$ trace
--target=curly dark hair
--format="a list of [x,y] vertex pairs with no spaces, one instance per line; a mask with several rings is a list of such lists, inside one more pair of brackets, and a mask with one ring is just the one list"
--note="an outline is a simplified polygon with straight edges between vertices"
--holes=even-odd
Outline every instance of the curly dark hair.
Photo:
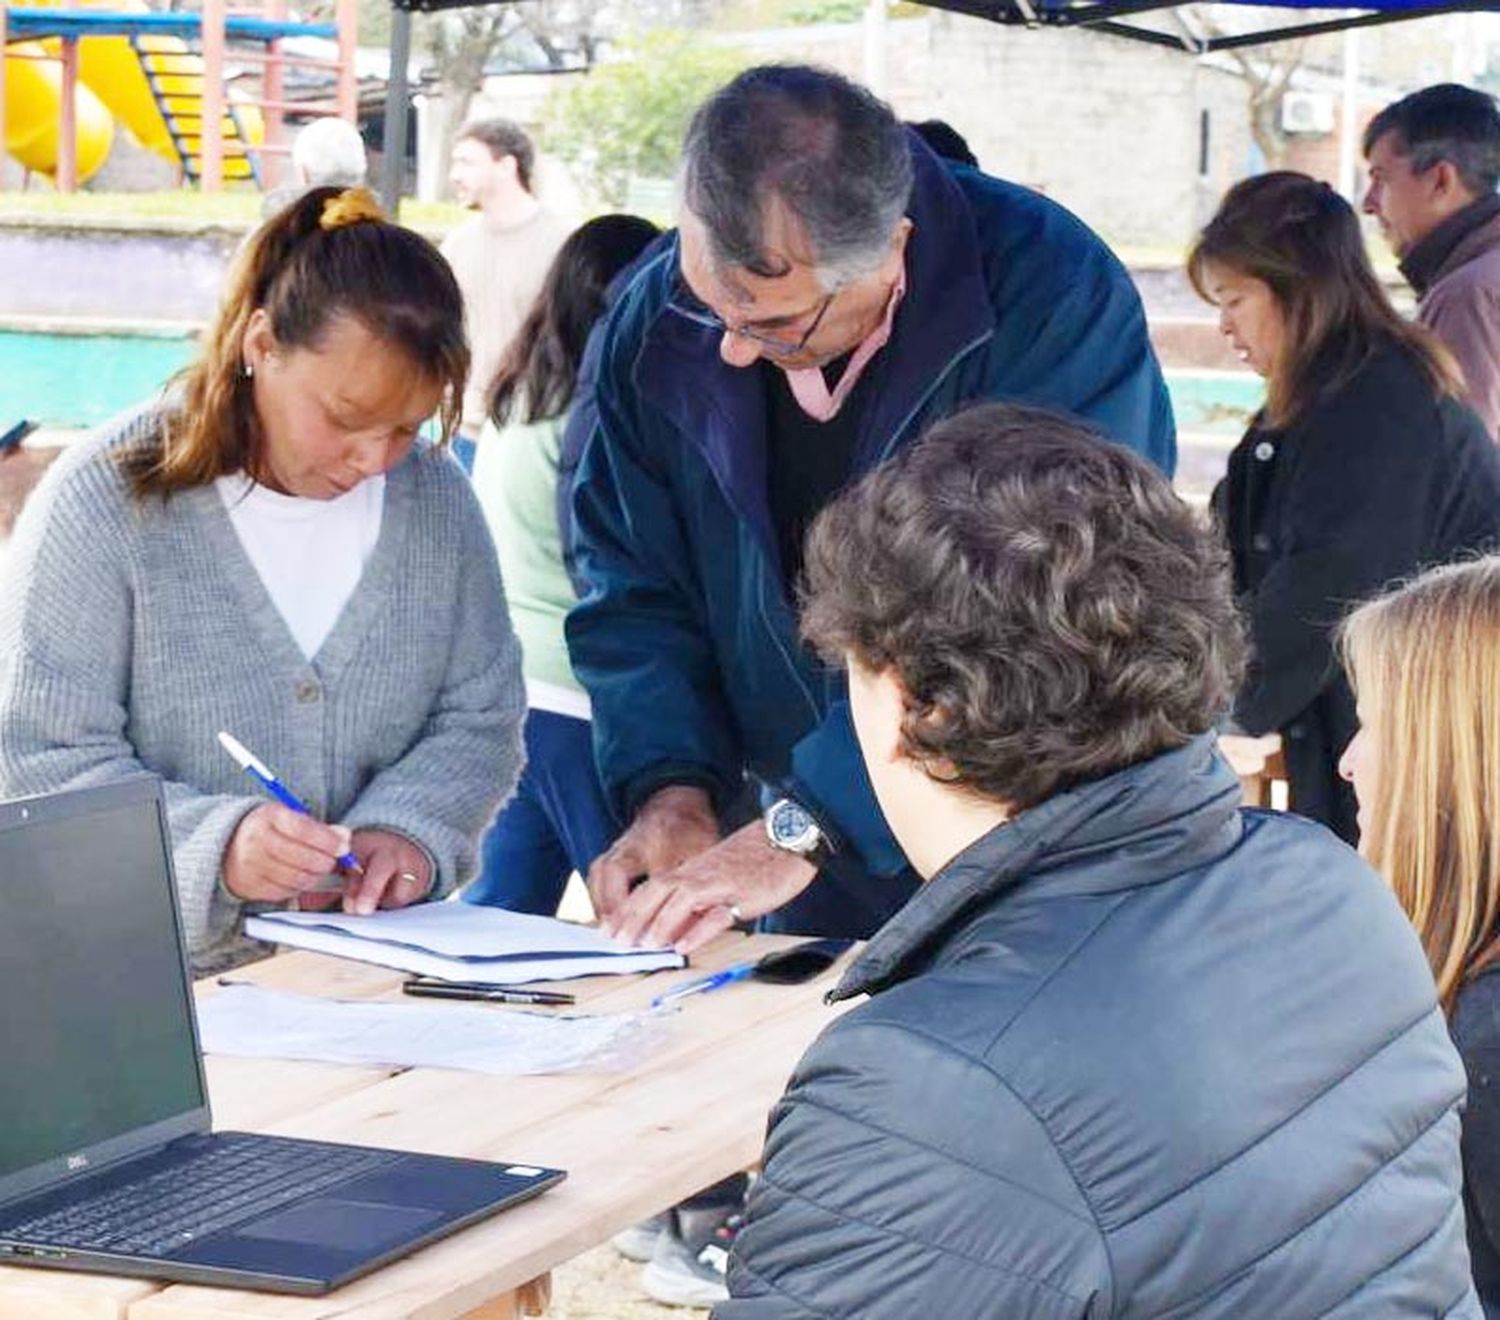
[[954,415],[826,507],[809,532],[803,593],[803,635],[833,664],[852,656],[864,669],[893,671],[906,693],[905,750],[915,761],[983,796],[1022,810],[1068,788],[1177,747],[1214,726],[1228,708],[1242,672],[1245,647],[1225,548],[1151,465],[1071,418],[1021,406],[985,405]]

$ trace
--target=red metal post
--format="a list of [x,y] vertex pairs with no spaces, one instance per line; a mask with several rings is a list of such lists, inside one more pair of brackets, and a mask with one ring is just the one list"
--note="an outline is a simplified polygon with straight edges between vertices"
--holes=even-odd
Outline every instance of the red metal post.
[[6,116],[5,111],[6,89],[6,61],[5,56],[7,33],[7,6],[5,0],[0,0],[0,191],[4,186],[4,166],[6,134]]
[[61,45],[62,85],[56,180],[58,192],[71,193],[77,189],[77,109],[76,104],[79,62],[78,39],[74,37],[62,37]]
[[[278,38],[267,43],[267,55],[262,82],[264,126],[264,145],[272,150],[261,155],[261,178],[266,191],[291,183],[291,164],[284,150],[286,145],[285,118],[281,105],[284,99],[284,65],[282,61],[282,40]],[[280,21],[287,17],[287,0],[270,0],[266,13],[267,18]]]
[[336,18],[339,64],[337,87],[338,114],[349,123],[356,124],[358,113],[358,90],[356,64],[358,29],[358,0],[336,0]]
[[202,17],[202,45],[203,79],[201,102],[202,117],[200,147],[201,186],[204,192],[220,191],[223,183],[223,138],[225,114],[225,83],[224,79],[226,44],[225,30],[226,0],[203,0]]

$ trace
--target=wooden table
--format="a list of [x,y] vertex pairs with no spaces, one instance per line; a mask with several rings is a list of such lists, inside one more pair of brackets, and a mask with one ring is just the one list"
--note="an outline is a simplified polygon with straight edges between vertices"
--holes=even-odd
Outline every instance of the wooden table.
[[[499,1320],[545,1310],[549,1270],[629,1226],[758,1161],[768,1112],[805,1047],[838,1012],[821,1001],[849,959],[812,982],[792,987],[747,982],[689,999],[663,1023],[663,1035],[639,1065],[627,1072],[504,1077],[426,1068],[403,1070],[209,1056],[207,1068],[215,1126],[564,1168],[570,1176],[559,1186],[319,1299],[0,1266],[0,1320],[284,1320],[470,1317]],[[399,999],[399,972],[295,951],[236,971],[233,977],[272,987],[352,999]],[[644,977],[604,977],[571,983],[582,1011],[635,1010],[672,983],[793,942],[789,937],[726,935],[695,958],[692,970]]]

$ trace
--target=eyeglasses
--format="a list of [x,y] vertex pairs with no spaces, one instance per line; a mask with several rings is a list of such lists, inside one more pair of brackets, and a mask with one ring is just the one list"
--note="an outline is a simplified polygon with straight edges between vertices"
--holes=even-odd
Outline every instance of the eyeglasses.
[[746,326],[734,327],[730,326],[695,298],[680,280],[677,289],[667,304],[668,309],[687,320],[723,335],[728,334],[754,343],[773,355],[790,356],[802,351],[818,328],[837,292],[829,292],[818,306],[811,322],[797,340],[791,341]]

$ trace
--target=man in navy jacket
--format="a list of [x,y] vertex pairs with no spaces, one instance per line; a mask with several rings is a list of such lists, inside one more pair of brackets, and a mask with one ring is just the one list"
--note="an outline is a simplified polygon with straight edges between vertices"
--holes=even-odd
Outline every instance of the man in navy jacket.
[[[852,736],[842,680],[797,641],[794,600],[803,533],[813,517],[847,482],[908,445],[927,424],[974,400],[1016,400],[1078,414],[1170,473],[1176,452],[1171,412],[1138,297],[1124,269],[1080,221],[1040,195],[938,159],[875,98],[832,72],[778,65],[743,73],[700,108],[685,143],[679,232],[622,293],[596,343],[577,415],[588,419],[573,486],[574,562],[585,595],[567,622],[572,663],[592,698],[596,748],[604,784],[627,830],[590,870],[590,888],[607,927],[692,949],[736,920],[776,913],[781,928],[867,935],[912,892],[916,881],[880,816]],[[766,813],[720,840],[720,826],[743,796],[748,776]]]

